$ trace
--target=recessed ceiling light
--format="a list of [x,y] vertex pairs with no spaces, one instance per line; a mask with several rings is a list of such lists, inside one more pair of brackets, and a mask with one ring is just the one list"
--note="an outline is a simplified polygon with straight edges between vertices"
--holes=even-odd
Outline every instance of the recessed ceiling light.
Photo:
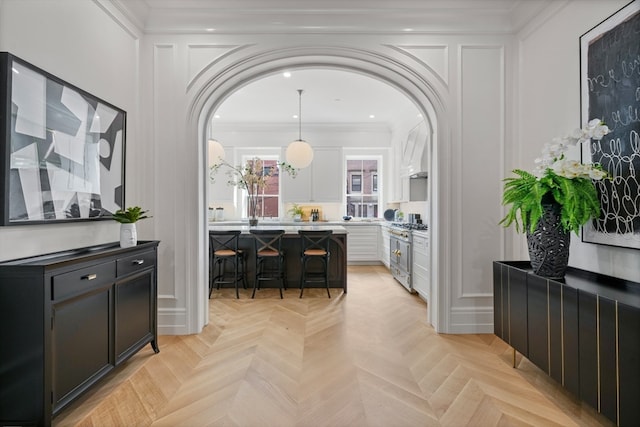
[[206,29],[207,32],[211,32],[215,31],[215,28],[206,28]]
[[407,32],[411,32],[414,31],[413,28],[404,28],[403,31]]
[[220,115],[219,114],[215,114],[214,117],[214,119],[220,119]]
[[372,114],[370,115],[369,116],[370,119],[374,119],[375,117],[376,116]]
[[291,117],[294,119],[298,119],[298,115],[296,114],[295,114]]
[[285,78],[289,78],[291,77],[291,73],[289,71],[285,71],[283,74],[283,75]]
[[418,118],[422,118],[422,114],[420,113],[418,113],[417,116]]

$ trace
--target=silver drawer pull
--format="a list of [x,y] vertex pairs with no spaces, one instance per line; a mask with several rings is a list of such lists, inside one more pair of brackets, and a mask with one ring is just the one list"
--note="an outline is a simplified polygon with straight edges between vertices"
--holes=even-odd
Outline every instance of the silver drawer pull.
[[144,261],[143,259],[137,259],[132,261],[132,264],[137,265],[141,265],[145,262]]
[[93,280],[97,278],[97,274],[90,274],[85,276],[84,276],[80,279],[85,280]]

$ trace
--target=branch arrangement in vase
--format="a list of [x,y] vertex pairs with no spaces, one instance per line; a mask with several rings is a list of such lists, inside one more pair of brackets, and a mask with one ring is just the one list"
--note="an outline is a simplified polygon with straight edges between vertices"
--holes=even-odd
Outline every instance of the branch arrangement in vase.
[[[226,174],[228,178],[227,184],[246,190],[248,195],[249,208],[248,213],[251,218],[257,218],[257,203],[259,193],[265,189],[269,180],[276,173],[276,168],[271,167],[265,168],[263,160],[256,157],[246,161],[244,165],[232,165],[224,160],[210,167],[210,176],[211,182],[215,182],[215,177],[222,167],[227,168]],[[294,178],[297,176],[298,170],[286,162],[276,162],[276,167]]]
[[543,204],[553,202],[558,203],[561,207],[561,223],[564,230],[579,233],[580,227],[590,220],[600,216],[600,202],[594,181],[610,178],[598,163],[587,164],[565,158],[565,153],[570,146],[580,145],[591,140],[599,141],[609,132],[609,128],[599,119],[592,119],[585,127],[576,130],[564,138],[555,138],[543,147],[543,156],[535,160],[536,166],[532,173],[519,169],[512,170],[518,176],[504,179],[503,205],[510,205],[507,215],[499,222],[506,227],[514,223],[517,231],[533,231],[543,214]]

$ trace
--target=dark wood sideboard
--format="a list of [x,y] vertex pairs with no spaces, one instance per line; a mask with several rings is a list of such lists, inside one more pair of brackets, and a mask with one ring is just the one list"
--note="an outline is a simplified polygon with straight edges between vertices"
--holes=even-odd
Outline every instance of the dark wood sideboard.
[[551,280],[533,274],[528,261],[495,261],[493,265],[494,295],[494,333],[574,394],[618,425],[623,426],[637,426],[640,419],[640,405],[637,400],[640,395],[640,283],[620,279],[569,267],[563,280]]
[[87,247],[0,263],[0,425],[27,425],[48,426],[55,415],[105,375],[149,343],[157,354],[157,241],[144,241],[132,248],[120,248],[118,243]]

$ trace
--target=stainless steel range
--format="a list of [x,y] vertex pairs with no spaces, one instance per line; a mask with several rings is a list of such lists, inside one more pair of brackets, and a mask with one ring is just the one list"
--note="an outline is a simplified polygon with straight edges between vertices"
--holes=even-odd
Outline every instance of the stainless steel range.
[[410,223],[393,223],[389,229],[390,235],[390,269],[392,276],[410,292],[413,292],[412,283],[412,238],[411,229],[427,230],[426,224]]

